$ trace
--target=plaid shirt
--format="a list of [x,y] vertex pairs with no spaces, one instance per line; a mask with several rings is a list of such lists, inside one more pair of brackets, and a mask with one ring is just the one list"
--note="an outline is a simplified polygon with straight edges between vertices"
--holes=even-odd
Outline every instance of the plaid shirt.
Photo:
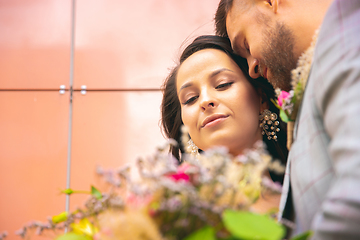
[[360,0],[335,0],[330,7],[321,26],[315,49],[312,67],[301,107],[294,131],[294,141],[290,152],[285,176],[283,193],[280,205],[280,216],[282,216],[286,201],[288,198],[289,180],[291,184],[292,196],[296,228],[293,232],[294,235],[310,229],[314,231],[313,239],[346,239],[360,239]]

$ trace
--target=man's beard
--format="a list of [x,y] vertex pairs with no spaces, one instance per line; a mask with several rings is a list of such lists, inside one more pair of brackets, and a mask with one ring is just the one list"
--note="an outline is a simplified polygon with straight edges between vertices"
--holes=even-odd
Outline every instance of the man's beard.
[[265,32],[266,36],[265,41],[265,46],[263,50],[264,61],[260,65],[260,69],[264,69],[261,65],[263,64],[267,67],[271,74],[268,80],[275,88],[279,88],[283,90],[287,91],[291,90],[291,70],[295,68],[297,63],[297,59],[294,55],[294,43],[295,41],[292,33],[290,29],[283,24],[277,23],[275,28]]

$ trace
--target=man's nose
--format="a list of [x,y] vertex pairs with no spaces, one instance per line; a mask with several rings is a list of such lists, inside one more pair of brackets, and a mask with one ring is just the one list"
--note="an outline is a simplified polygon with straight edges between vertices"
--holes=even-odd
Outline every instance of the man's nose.
[[261,76],[259,66],[259,61],[251,55],[247,57],[248,64],[249,68],[249,76],[254,79],[255,79]]

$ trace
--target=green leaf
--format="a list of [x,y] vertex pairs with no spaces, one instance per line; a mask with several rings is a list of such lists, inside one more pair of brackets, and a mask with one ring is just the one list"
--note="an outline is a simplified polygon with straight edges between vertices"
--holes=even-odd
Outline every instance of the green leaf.
[[230,233],[236,237],[243,239],[250,239],[273,240],[281,240],[285,233],[285,228],[273,219],[266,215],[259,215],[251,212],[239,211],[225,210],[223,214],[223,221],[225,226]]
[[71,189],[69,187],[68,189],[62,190],[61,189],[61,193],[66,193],[64,194],[70,195],[75,192]]
[[66,212],[63,212],[57,215],[52,217],[52,222],[56,224],[57,223],[63,222],[67,220],[68,212],[64,211]]
[[101,198],[102,200],[102,193],[93,186],[91,186],[91,195],[95,197],[100,200]]
[[56,240],[90,240],[93,239],[87,236],[74,233],[70,232],[65,234],[64,234],[56,238]]
[[282,121],[286,123],[290,120],[288,116],[283,109],[280,109],[280,117],[282,120]]
[[215,235],[215,231],[212,227],[208,226],[206,226],[193,233],[185,238],[184,240],[216,240]]
[[306,232],[305,232],[295,236],[296,237],[294,237],[289,240],[306,240],[310,238],[312,236],[313,232],[312,231],[308,231]]

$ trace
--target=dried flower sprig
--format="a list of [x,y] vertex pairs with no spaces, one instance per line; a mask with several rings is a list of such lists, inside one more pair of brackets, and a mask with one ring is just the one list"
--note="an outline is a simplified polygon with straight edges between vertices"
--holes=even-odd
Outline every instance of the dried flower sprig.
[[[174,157],[169,154],[170,144],[178,144],[170,140],[166,145],[159,147],[153,155],[147,158],[139,158],[134,165],[129,165],[116,170],[108,170],[98,167],[96,171],[111,187],[110,192],[102,193],[92,186],[90,191],[78,191],[67,189],[61,192],[69,195],[80,193],[86,193],[91,195],[82,208],[70,213],[65,212],[50,218],[48,223],[42,223],[36,222],[29,224],[17,233],[24,238],[31,235],[29,229],[36,229],[38,234],[45,235],[45,232],[52,231],[52,238],[59,240],[103,240],[118,239],[122,240],[151,239],[158,240],[195,239],[202,239],[207,236],[212,239],[243,238],[258,235],[261,230],[261,236],[272,236],[264,239],[281,239],[284,233],[284,228],[270,217],[273,210],[269,208],[269,214],[263,215],[257,215],[253,206],[259,201],[271,197],[267,193],[279,194],[281,186],[274,183],[264,175],[271,163],[274,169],[282,170],[280,166],[274,164],[261,143],[257,143],[254,148],[235,158],[229,154],[226,148],[214,148],[196,156],[185,154],[181,157],[185,160],[180,166]],[[259,220],[263,223],[264,229],[251,229],[245,228],[241,230],[241,222],[254,223],[253,226],[257,226]],[[69,229],[68,233],[62,233],[64,228]],[[272,229],[268,233],[265,229]]]

